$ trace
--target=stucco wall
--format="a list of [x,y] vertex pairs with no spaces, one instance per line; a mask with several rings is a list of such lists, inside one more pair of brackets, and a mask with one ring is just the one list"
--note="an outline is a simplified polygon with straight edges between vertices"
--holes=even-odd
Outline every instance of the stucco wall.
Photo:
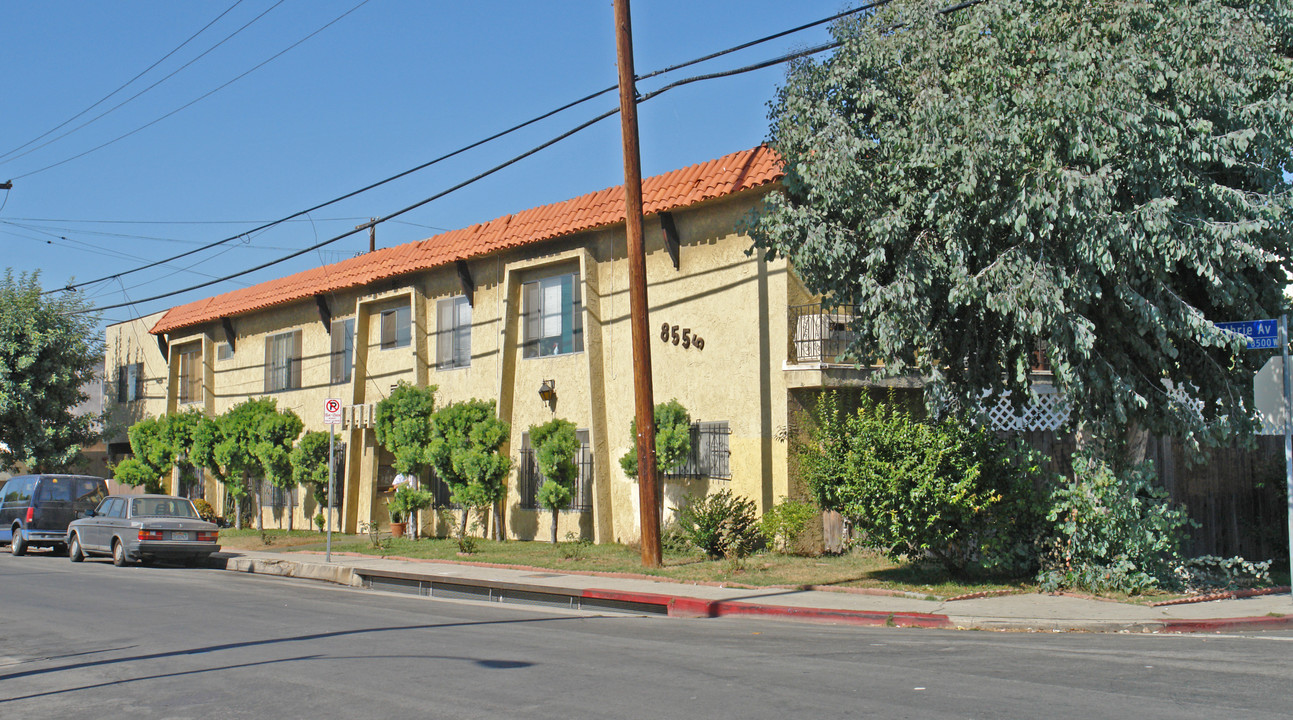
[[[594,510],[561,514],[558,537],[570,532],[599,541],[635,542],[639,536],[638,485],[624,476],[618,461],[629,449],[634,397],[625,233],[621,225],[478,258],[467,263],[474,283],[470,367],[450,369],[436,368],[436,301],[463,294],[457,268],[450,266],[324,298],[333,319],[356,317],[354,372],[349,385],[329,386],[330,338],[315,301],[299,302],[232,319],[235,356],[217,361],[214,347],[226,338],[219,320],[172,335],[169,373],[159,354],[147,367],[148,377],[168,377],[169,394],[144,404],[150,413],[176,409],[176,348],[202,344],[206,389],[200,407],[215,415],[250,397],[264,395],[265,342],[275,332],[302,331],[302,388],[270,394],[281,407],[298,413],[308,429],[322,430],[322,404],[330,396],[356,406],[379,402],[399,380],[436,385],[436,407],[471,398],[496,400],[500,417],[512,425],[512,442],[505,450],[516,459],[522,432],[557,415],[589,431],[594,463]],[[788,294],[805,297],[783,261],[767,262],[749,251],[750,241],[735,230],[762,190],[678,210],[673,216],[681,244],[679,269],[674,269],[657,216],[647,217],[645,228],[655,402],[676,398],[688,408],[694,421],[726,421],[730,427],[731,479],[667,479],[663,485],[667,513],[687,494],[729,488],[765,509],[787,493],[785,353]],[[521,286],[530,279],[573,271],[580,272],[584,344],[581,352],[536,358],[522,357]],[[375,489],[381,454],[370,429],[360,427],[341,434],[348,447],[344,503],[337,516],[341,528],[354,532],[362,520],[386,524],[385,497]],[[544,539],[549,534],[550,512],[521,509],[514,472],[504,508],[509,536]],[[400,305],[412,307],[412,344],[408,347],[383,350],[380,346],[380,311]],[[305,528],[315,509],[306,492],[301,492],[291,525]],[[705,340],[703,349],[672,343],[672,326]],[[263,517],[269,527],[288,527],[287,513],[265,509]],[[557,400],[550,407],[537,391],[544,380],[555,381]],[[116,342],[125,351],[135,351],[120,333]],[[670,325],[669,340],[660,339],[665,324]]]

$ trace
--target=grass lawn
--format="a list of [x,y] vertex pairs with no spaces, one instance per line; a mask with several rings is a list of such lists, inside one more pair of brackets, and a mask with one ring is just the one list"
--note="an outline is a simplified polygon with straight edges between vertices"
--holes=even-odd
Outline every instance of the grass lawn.
[[[555,547],[546,542],[524,541],[495,542],[477,538],[477,553],[460,557],[456,542],[449,539],[391,539],[385,551],[374,548],[367,536],[333,534],[332,551],[532,567],[561,572],[601,572],[651,576],[683,582],[760,586],[871,588],[901,591],[939,598],[992,590],[1036,590],[1030,578],[1014,582],[995,580],[967,580],[954,578],[938,566],[925,563],[897,563],[874,551],[861,550],[837,556],[805,557],[762,552],[740,562],[709,560],[699,553],[665,553],[663,568],[643,569],[638,547],[613,544],[560,543]],[[224,530],[219,534],[222,547],[232,550],[299,551],[324,550],[325,540],[321,533],[305,530],[292,531],[266,530],[264,543],[257,530]]]

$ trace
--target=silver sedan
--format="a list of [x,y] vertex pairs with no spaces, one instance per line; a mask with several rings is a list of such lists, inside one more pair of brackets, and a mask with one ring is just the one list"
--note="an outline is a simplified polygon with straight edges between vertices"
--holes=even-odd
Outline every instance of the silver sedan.
[[72,521],[68,526],[66,540],[71,561],[78,562],[91,555],[110,555],[115,565],[122,566],[134,561],[148,563],[156,559],[187,562],[192,567],[218,550],[218,526],[202,520],[188,499],[166,495],[112,495],[105,498],[94,510],[86,511],[82,518]]

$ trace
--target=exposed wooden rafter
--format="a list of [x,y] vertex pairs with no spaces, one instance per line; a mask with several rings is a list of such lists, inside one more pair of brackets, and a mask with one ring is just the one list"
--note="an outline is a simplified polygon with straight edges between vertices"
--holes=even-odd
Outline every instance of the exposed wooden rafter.
[[672,260],[675,270],[680,269],[680,239],[671,212],[661,212],[659,216],[664,238],[666,248]]
[[457,260],[456,265],[458,274],[462,287],[463,293],[466,297],[470,305],[474,307],[474,295],[475,285],[467,261],[463,260]]

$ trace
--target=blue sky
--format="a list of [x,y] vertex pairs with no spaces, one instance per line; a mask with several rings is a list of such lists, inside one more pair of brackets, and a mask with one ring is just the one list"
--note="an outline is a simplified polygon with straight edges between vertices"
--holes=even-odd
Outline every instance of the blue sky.
[[[0,3],[0,43],[7,59],[0,81],[0,180],[13,179],[13,190],[0,192],[0,266],[39,272],[46,288],[112,274],[253,228],[394,174],[616,82],[612,3],[600,2],[451,2],[372,0],[276,59],[191,106],[81,158],[54,165],[148,124],[237,77],[360,4],[360,0],[256,0],[69,2]],[[163,293],[261,263],[426,198],[617,105],[611,93],[529,128],[379,189],[257,235],[248,242],[87,288],[96,303],[105,305]],[[617,115],[506,170],[377,228],[378,246],[396,245],[623,182],[619,122]],[[767,137],[767,105],[784,76],[784,66],[674,89],[640,107],[643,172],[656,174],[757,145]],[[851,6],[843,0],[638,1],[632,10],[638,75],[827,16]],[[829,40],[823,26],[638,85],[643,93],[682,77],[746,65]],[[244,285],[342,259],[368,247],[365,232],[313,253],[241,279]],[[226,14],[180,50],[112,98],[35,144],[20,147],[67,120],[156,62],[226,10]],[[104,312],[104,322],[114,322],[241,286],[231,282],[166,300]],[[264,12],[263,17],[163,83],[62,139],[34,148],[106,111],[198,56]]]

